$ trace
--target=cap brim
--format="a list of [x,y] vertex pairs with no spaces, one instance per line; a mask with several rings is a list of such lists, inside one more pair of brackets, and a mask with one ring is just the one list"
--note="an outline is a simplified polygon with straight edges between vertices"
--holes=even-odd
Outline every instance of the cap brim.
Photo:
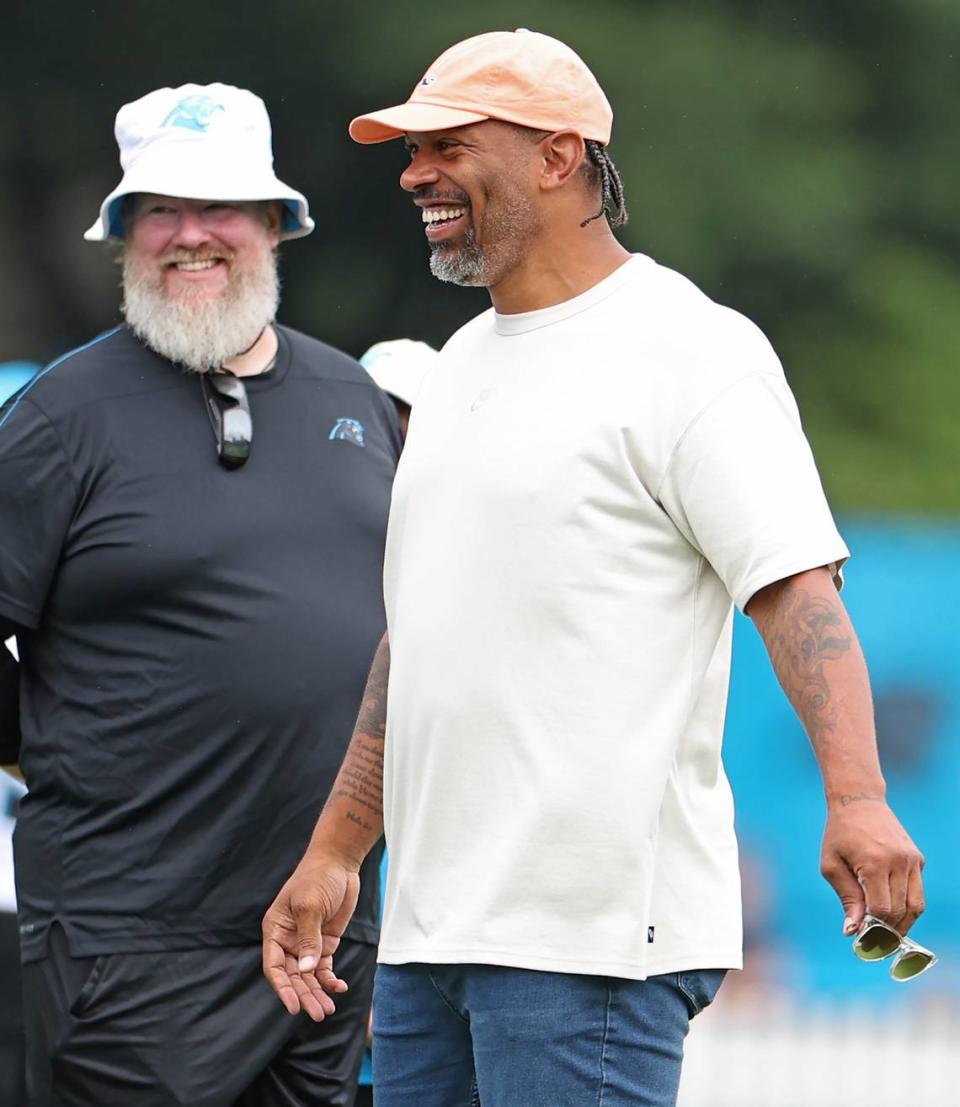
[[355,141],[362,144],[373,144],[390,140],[409,132],[428,132],[463,126],[488,120],[491,116],[461,109],[423,102],[408,102],[406,103],[354,118],[349,125],[349,135]]

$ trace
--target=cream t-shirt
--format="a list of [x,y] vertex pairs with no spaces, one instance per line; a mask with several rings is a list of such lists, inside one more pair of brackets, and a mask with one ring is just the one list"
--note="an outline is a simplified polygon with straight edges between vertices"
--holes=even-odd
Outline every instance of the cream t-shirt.
[[488,310],[453,335],[421,389],[396,479],[387,544],[385,586],[391,647],[384,804],[390,863],[380,958],[384,962],[479,963],[640,979],[654,973],[741,964],[741,920],[732,799],[720,755],[729,667],[733,602],[742,608],[760,587],[799,571],[842,561],[848,554],[832,520],[782,367],[763,334],[740,314],[715,304],[684,277],[636,255],[588,292],[545,310],[505,317]]

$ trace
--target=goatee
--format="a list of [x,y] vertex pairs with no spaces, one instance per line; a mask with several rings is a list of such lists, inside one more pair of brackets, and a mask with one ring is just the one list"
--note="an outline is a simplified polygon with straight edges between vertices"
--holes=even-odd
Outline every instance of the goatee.
[[440,280],[463,286],[492,287],[523,263],[530,243],[540,231],[540,216],[533,202],[520,187],[503,186],[501,199],[495,211],[488,211],[483,226],[484,246],[480,245],[473,223],[465,230],[459,243],[447,240],[431,244],[430,268],[433,275]]
[[462,286],[481,286],[485,283],[483,279],[485,272],[485,259],[483,251],[477,242],[473,228],[469,227],[464,234],[462,243],[457,247],[452,247],[450,243],[440,242],[432,245],[429,262],[432,275],[442,281]]

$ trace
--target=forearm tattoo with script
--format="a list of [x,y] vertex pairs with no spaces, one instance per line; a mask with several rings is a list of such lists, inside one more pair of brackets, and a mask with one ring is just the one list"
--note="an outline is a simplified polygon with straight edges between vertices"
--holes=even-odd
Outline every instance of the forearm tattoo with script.
[[344,817],[366,830],[378,833],[382,817],[383,782],[383,759],[390,657],[389,645],[385,637],[378,648],[368,678],[353,735],[337,780],[335,796],[349,803]]

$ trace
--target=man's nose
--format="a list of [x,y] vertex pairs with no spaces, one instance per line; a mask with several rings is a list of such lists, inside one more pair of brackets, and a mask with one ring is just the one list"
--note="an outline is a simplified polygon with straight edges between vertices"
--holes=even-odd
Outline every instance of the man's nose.
[[400,187],[409,192],[413,192],[417,189],[426,185],[435,184],[439,178],[439,173],[434,165],[430,161],[416,155],[400,175]]
[[200,213],[192,210],[182,210],[176,229],[175,238],[176,244],[188,248],[195,248],[209,240],[210,235]]

